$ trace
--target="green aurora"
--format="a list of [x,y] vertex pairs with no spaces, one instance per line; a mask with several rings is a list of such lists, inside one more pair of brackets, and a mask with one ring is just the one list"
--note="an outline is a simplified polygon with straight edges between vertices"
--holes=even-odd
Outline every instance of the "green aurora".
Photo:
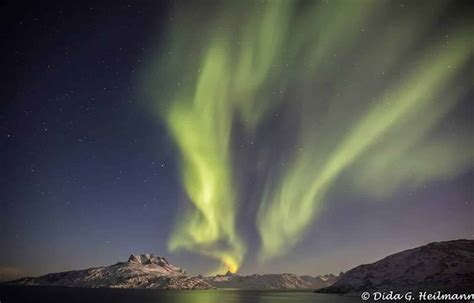
[[[231,148],[235,128],[241,128],[249,137],[258,136],[260,126],[284,105],[294,108],[292,120],[297,122],[295,133],[296,143],[285,150],[285,166],[271,168],[271,173],[264,174],[258,208],[254,221],[261,240],[260,261],[284,255],[296,245],[323,209],[327,192],[344,180],[349,180],[352,192],[375,195],[381,199],[402,186],[421,186],[429,182],[458,174],[473,166],[474,147],[465,128],[460,127],[454,136],[441,132],[434,138],[430,135],[455,108],[470,84],[458,80],[472,59],[472,24],[457,20],[451,21],[449,32],[432,34],[429,30],[450,2],[419,2],[410,9],[400,1],[275,1],[254,1],[218,2],[212,10],[190,3],[183,9],[178,3],[170,16],[165,45],[161,47],[156,62],[147,73],[147,87],[157,101],[157,110],[165,123],[180,153],[181,181],[189,202],[187,210],[177,218],[176,227],[168,242],[170,250],[184,249],[217,259],[219,263],[218,272],[237,271],[243,262],[247,251],[246,241],[238,231],[237,219],[241,206],[234,161],[240,154]],[[265,158],[275,148],[266,146],[256,157]],[[406,59],[409,50],[415,54]],[[256,165],[251,158],[248,165]]]

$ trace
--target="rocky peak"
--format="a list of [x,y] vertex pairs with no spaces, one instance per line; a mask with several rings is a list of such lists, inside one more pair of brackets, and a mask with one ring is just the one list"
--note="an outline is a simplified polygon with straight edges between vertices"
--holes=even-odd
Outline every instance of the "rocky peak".
[[152,254],[131,254],[129,258],[127,263],[131,266],[143,265],[150,269],[159,270],[165,273],[171,274],[186,275],[186,272],[182,269],[171,264],[163,257]]
[[156,264],[162,266],[169,266],[170,264],[164,257],[153,255],[155,254],[142,254],[138,255],[134,254],[131,254],[128,260],[129,263],[134,263],[147,265],[145,264]]

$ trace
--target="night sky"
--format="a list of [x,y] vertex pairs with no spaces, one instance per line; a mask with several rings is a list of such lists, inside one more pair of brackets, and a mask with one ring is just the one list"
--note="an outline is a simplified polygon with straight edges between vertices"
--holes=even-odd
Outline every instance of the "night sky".
[[467,1],[344,1],[265,2],[119,1],[97,3],[25,2],[12,1],[1,5],[2,41],[0,60],[3,68],[0,115],[0,280],[110,264],[126,260],[130,253],[156,253],[193,274],[232,271],[244,273],[292,272],[299,274],[339,273],[359,264],[372,262],[391,253],[435,241],[474,237],[474,190],[473,89],[473,6]]

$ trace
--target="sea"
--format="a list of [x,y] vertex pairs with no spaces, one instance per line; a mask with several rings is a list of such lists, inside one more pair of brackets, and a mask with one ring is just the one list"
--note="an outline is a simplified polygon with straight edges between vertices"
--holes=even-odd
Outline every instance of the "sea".
[[192,290],[170,291],[147,289],[138,289],[82,288],[54,287],[24,286],[0,286],[0,303],[32,302],[59,303],[87,303],[91,302],[136,303],[287,303],[291,302],[304,303],[341,303],[362,302],[361,297],[351,297],[328,294],[319,294],[308,291],[274,291],[266,290],[262,291],[252,290]]

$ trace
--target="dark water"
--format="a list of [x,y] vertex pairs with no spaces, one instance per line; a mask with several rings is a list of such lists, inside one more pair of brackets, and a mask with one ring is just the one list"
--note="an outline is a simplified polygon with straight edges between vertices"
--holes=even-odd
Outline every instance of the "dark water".
[[306,303],[314,302],[325,303],[342,303],[361,302],[362,300],[356,297],[344,297],[336,295],[316,294],[309,291],[262,291],[240,290],[198,290],[176,291],[166,291],[139,289],[96,289],[49,287],[0,286],[0,303],[28,302],[62,303],[69,302],[79,302],[83,303],[94,302],[137,303],[149,303],[147,302],[160,303],[166,302],[175,303],[287,303],[291,302]]

